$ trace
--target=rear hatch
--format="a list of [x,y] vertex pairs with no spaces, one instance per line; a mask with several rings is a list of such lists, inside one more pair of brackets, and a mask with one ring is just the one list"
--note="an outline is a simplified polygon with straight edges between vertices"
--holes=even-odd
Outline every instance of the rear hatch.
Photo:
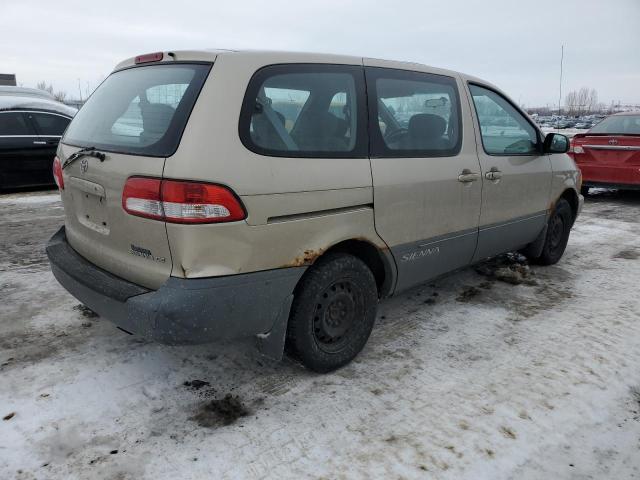
[[[597,135],[588,133],[583,135],[577,135],[574,139],[573,144],[574,154],[576,154],[576,161],[580,163],[590,163],[599,165],[626,166],[631,166],[635,165],[640,166],[640,135],[600,134]],[[576,152],[576,146],[582,147]]]
[[616,183],[635,183],[640,182],[640,153],[640,114],[628,113],[609,116],[586,133],[577,135],[573,138],[571,150],[576,163],[582,168],[585,180]]
[[[58,155],[63,166],[64,187],[61,191],[66,216],[65,223],[68,242],[78,253],[96,265],[122,278],[149,288],[158,288],[170,275],[172,264],[165,222],[128,214],[122,207],[122,195],[126,180],[133,176],[162,179],[165,159],[176,151],[190,114],[211,67],[211,63],[156,63],[116,71],[106,79],[77,114],[67,130],[58,150]],[[94,146],[96,152],[104,153],[104,160],[94,155],[82,156],[65,165],[69,158],[80,149]]]

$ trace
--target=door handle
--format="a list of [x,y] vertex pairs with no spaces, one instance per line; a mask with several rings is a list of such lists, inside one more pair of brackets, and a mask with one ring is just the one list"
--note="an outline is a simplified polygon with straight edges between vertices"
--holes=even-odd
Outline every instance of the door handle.
[[32,142],[34,143],[32,144],[37,145],[46,145],[47,142],[45,141],[36,141],[38,140]]
[[458,181],[464,183],[468,183],[476,181],[481,177],[478,173],[472,172],[468,169],[464,169],[458,177]]
[[495,181],[501,179],[502,177],[502,172],[497,169],[496,167],[492,167],[489,171],[485,173],[485,178],[489,180]]

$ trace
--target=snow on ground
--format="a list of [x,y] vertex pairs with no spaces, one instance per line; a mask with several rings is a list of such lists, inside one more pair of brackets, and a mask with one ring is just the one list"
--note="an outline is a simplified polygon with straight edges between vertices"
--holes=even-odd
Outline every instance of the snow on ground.
[[23,194],[9,194],[0,196],[0,204],[7,205],[30,204],[49,203],[60,202],[60,193],[36,192],[27,195]]
[[[383,302],[370,343],[354,363],[330,375],[314,375],[288,360],[278,364],[261,359],[249,342],[191,347],[163,347],[125,334],[85,310],[55,282],[48,268],[42,245],[64,220],[60,205],[47,194],[32,193],[0,197],[0,417],[0,479],[159,479],[260,478],[615,479],[640,478],[640,216],[640,197],[600,191],[588,199],[564,258],[557,266],[534,268],[534,284],[513,285],[489,279],[470,269]],[[226,415],[221,417],[205,407],[229,394],[235,396],[222,402]]]

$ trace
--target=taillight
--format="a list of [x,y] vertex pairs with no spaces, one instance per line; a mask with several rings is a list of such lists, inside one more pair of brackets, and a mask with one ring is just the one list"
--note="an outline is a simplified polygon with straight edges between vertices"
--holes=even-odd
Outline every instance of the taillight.
[[160,195],[161,187],[161,180],[159,179],[140,177],[131,177],[126,182],[123,190],[122,203],[124,210],[133,215],[154,219],[163,219],[163,212]]
[[62,172],[62,168],[61,161],[57,155],[54,159],[52,168],[53,172],[54,179],[57,186],[60,190],[64,190],[64,181]]
[[161,189],[164,212],[166,221],[176,223],[201,223],[224,222],[241,220],[245,219],[245,212],[239,201],[229,189],[220,185],[183,181],[163,180]]
[[133,215],[165,221],[171,223],[197,224],[206,223],[216,223],[242,220],[247,216],[238,198],[226,187],[214,184],[186,181],[168,180],[140,177],[132,177],[127,180],[123,192],[122,203],[124,210]]
[[584,150],[582,146],[578,145],[575,144],[575,139],[571,139],[570,142],[570,146],[568,152],[568,153],[575,154],[583,154]]

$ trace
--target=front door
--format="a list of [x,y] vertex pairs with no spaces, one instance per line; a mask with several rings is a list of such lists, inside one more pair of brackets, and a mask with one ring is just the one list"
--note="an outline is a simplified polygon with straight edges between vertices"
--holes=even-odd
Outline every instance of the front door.
[[468,103],[460,101],[461,85],[457,79],[448,75],[388,68],[374,68],[380,64],[376,60],[365,60],[369,110],[371,167],[373,176],[376,230],[391,249],[398,267],[397,292],[449,271],[468,265],[476,247],[481,195],[480,168],[476,152]]
[[473,105],[476,124],[477,149],[482,172],[482,209],[477,250],[473,260],[480,260],[506,251],[518,249],[533,241],[544,227],[549,209],[552,176],[549,155],[541,153],[542,136],[526,116],[522,113],[503,95],[485,86],[471,83],[469,89]]

